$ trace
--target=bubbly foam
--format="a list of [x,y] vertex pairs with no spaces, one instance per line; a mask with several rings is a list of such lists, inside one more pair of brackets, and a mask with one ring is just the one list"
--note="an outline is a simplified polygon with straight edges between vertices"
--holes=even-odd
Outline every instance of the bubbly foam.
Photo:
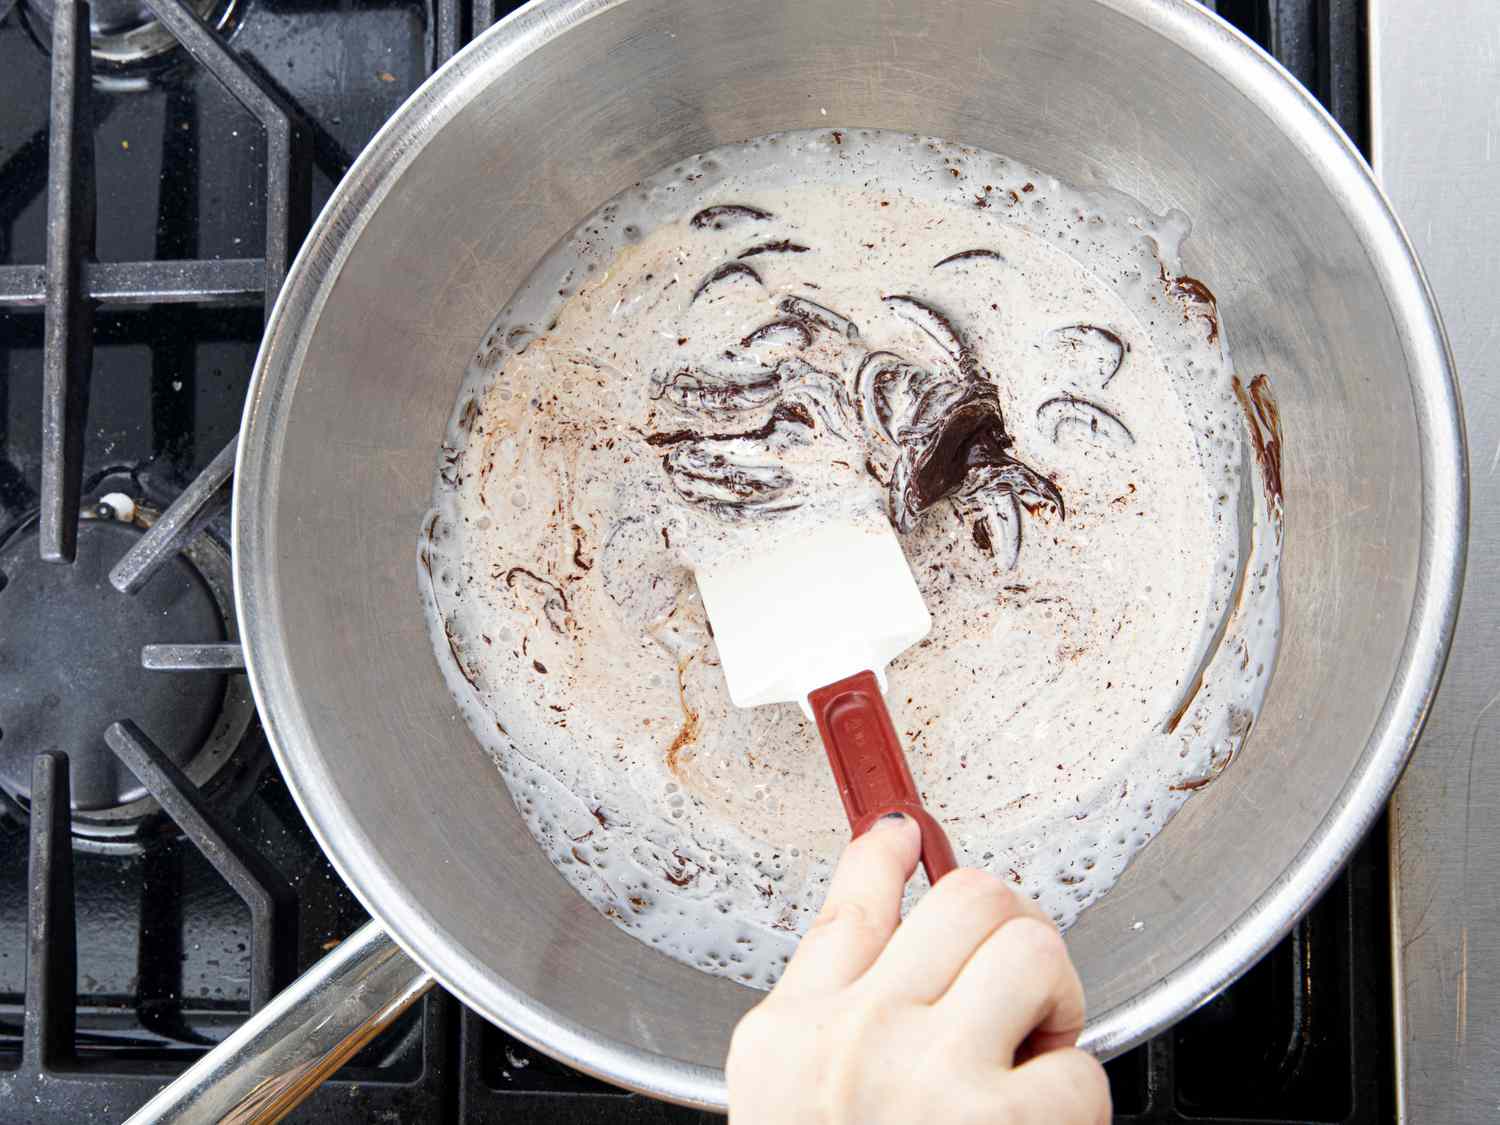
[[[617,924],[666,953],[708,971],[767,988],[815,913],[848,830],[815,730],[792,704],[739,711],[731,706],[690,569],[725,550],[749,550],[768,527],[793,532],[834,512],[893,518],[934,620],[932,635],[891,664],[889,704],[925,802],[946,826],[961,862],[1001,874],[1066,925],[1111,885],[1184,800],[1237,756],[1266,693],[1279,634],[1279,502],[1253,460],[1217,305],[1205,285],[1180,273],[1183,215],[1156,216],[1117,192],[1084,192],[1003,157],[933,139],[855,129],[771,135],[692,158],[614,198],[553,249],[497,318],[466,376],[453,412],[420,545],[420,583],[437,653],[463,714],[496,762],[537,842],[573,886]],[[954,413],[982,400],[990,455],[935,503],[914,484]]]

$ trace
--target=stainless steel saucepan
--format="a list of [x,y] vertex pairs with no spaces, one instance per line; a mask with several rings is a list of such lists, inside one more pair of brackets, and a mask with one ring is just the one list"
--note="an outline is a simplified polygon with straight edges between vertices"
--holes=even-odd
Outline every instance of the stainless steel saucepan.
[[758,995],[664,957],[615,928],[566,885],[528,835],[496,770],[455,712],[433,658],[417,594],[415,548],[441,436],[461,373],[493,316],[543,253],[589,210],[638,179],[689,154],[768,131],[829,125],[872,126],[933,134],[1015,156],[1078,184],[1115,185],[1158,210],[1176,206],[1195,220],[1186,267],[1215,287],[1241,372],[1269,372],[1285,420],[1285,635],[1271,696],[1242,759],[1185,807],[1068,935],[1091,1005],[1085,1045],[1108,1056],[1178,1019],[1250,965],[1324,888],[1380,811],[1415,739],[1438,679],[1456,609],[1465,548],[1466,461],[1455,385],[1438,316],[1408,244],[1361,160],[1311,99],[1253,45],[1185,0],[542,0],[496,26],[441,70],[395,115],[345,178],[302,251],[269,325],[246,410],[234,497],[238,610],[255,694],[281,766],[322,846],[377,921],[144,1111],[143,1120],[252,1119],[290,1103],[348,1050],[435,978],[475,1010],[566,1063],[626,1086],[685,1103],[724,1106],[723,1060],[732,1027]]

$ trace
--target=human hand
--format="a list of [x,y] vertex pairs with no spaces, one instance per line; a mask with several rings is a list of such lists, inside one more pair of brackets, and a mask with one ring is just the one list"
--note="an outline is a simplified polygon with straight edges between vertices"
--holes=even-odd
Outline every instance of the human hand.
[[773,991],[741,1021],[733,1037],[727,1065],[731,1125],[874,1125],[931,1121],[1001,1125],[1098,1125],[1110,1120],[1108,1081],[1099,1062],[1074,1046],[1085,1021],[1082,988],[1060,934],[1035,904],[985,872],[962,868],[939,880],[898,928],[903,887],[917,864],[920,839],[914,821],[887,818],[849,845],[833,877],[824,907]]

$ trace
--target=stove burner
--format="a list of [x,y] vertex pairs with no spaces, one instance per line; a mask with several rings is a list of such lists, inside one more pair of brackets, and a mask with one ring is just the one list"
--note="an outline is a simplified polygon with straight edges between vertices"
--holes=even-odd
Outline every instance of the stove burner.
[[[176,48],[177,40],[156,18],[145,0],[92,0],[90,7],[90,49],[94,60],[116,66],[126,66],[156,58]],[[221,32],[228,26],[238,5],[237,0],[189,0],[189,6],[212,28]],[[56,0],[25,0],[25,7],[34,31],[43,42],[50,42],[53,16]]]
[[143,535],[143,526],[97,515],[80,520],[76,562],[66,566],[41,560],[34,520],[0,547],[0,735],[0,789],[22,807],[29,807],[33,757],[44,751],[64,751],[71,761],[74,832],[95,838],[128,835],[157,804],[106,744],[105,731],[114,721],[133,720],[202,788],[232,759],[254,711],[245,681],[218,670],[159,670],[160,661],[143,661],[143,648],[153,644],[200,645],[236,640],[226,552],[211,539],[201,535],[184,551],[169,559],[136,596],[122,595],[108,582],[109,569]]

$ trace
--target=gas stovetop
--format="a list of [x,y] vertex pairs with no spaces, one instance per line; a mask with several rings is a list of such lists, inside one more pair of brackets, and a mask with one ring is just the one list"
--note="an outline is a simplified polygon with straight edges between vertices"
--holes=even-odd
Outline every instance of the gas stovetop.
[[[375,130],[438,64],[509,8],[482,0],[370,0],[317,4],[285,0],[96,0],[92,23],[68,0],[0,0],[0,499],[0,1118],[44,1122],[116,1121],[125,1117],[366,918],[317,848],[270,757],[244,677],[232,607],[226,488],[244,395],[268,307],[314,213]],[[1256,969],[1176,1028],[1108,1065],[1119,1121],[1377,1122],[1393,1119],[1389,920],[1384,846],[1370,842],[1324,899]],[[554,1063],[434,991],[313,1095],[292,1121],[689,1122],[709,1117],[620,1092]],[[1219,0],[1219,13],[1263,44],[1313,90],[1358,143],[1365,140],[1364,0]]]

